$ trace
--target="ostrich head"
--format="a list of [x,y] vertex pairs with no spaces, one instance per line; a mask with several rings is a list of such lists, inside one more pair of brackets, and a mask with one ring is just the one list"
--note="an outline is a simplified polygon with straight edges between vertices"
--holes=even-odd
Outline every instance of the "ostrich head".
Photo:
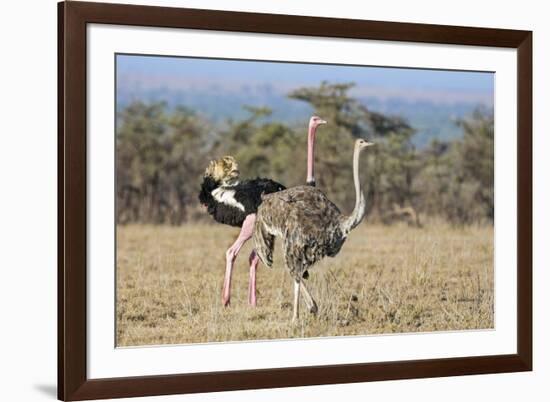
[[218,182],[222,185],[233,185],[238,182],[239,174],[239,170],[238,165],[234,157],[230,156],[225,156],[221,158],[210,162],[204,174],[205,177],[211,177],[214,181]]
[[364,139],[357,139],[355,143],[355,148],[359,150],[363,150],[365,148],[369,146],[375,145],[375,144]]
[[312,128],[316,128],[320,125],[327,124],[327,122],[319,117],[317,116],[312,116],[310,119],[309,123],[309,127]]

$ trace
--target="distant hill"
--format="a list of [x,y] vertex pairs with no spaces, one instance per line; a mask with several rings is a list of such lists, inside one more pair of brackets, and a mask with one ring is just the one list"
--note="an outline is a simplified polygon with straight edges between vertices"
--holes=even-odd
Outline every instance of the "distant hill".
[[[308,104],[285,97],[293,88],[276,88],[270,84],[245,84],[228,87],[217,84],[200,84],[192,83],[185,87],[179,85],[171,86],[164,83],[141,85],[136,81],[122,78],[118,83],[117,96],[117,107],[121,109],[136,99],[147,102],[156,101],[165,101],[170,108],[181,105],[194,110],[216,123],[220,123],[228,119],[241,119],[249,115],[242,107],[243,105],[266,106],[273,110],[272,119],[286,122],[290,124],[306,121],[312,111]],[[417,132],[413,139],[416,146],[422,149],[434,139],[446,141],[458,138],[462,135],[460,128],[456,125],[456,120],[472,113],[476,107],[492,108],[492,105],[480,105],[478,101],[467,99],[445,99],[439,102],[436,97],[392,96],[387,94],[363,96],[359,91],[350,93],[357,97],[368,109],[390,115],[402,116]]]

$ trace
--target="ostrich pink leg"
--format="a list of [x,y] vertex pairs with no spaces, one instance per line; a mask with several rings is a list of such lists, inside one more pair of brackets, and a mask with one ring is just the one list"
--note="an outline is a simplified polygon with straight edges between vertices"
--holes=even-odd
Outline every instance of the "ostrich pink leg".
[[249,293],[248,297],[249,305],[256,306],[256,270],[259,262],[259,258],[254,250],[253,250],[249,258],[250,267],[249,278]]
[[230,292],[232,271],[236,257],[244,244],[252,237],[256,215],[254,214],[250,214],[245,218],[239,235],[237,239],[233,244],[226,252],[226,266],[222,297],[222,302],[225,307],[230,304]]

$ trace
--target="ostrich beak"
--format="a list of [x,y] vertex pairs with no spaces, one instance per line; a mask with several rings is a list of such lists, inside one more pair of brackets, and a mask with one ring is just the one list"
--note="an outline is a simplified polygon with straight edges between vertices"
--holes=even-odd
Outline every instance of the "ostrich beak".
[[321,120],[317,123],[320,125],[325,124],[327,124],[327,121],[325,120]]
[[375,143],[367,141],[367,140],[362,139],[358,139],[356,142],[355,146],[358,147],[360,148],[358,149],[363,149],[369,146],[375,145]]

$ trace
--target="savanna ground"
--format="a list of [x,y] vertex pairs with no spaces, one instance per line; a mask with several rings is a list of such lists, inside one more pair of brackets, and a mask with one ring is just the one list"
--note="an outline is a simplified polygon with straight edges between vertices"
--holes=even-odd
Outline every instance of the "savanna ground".
[[310,277],[306,284],[319,305],[318,316],[309,315],[303,303],[299,322],[292,324],[292,282],[282,263],[280,247],[276,251],[273,269],[260,265],[258,269],[258,307],[252,308],[247,305],[248,276],[248,258],[253,242],[246,243],[237,260],[233,275],[231,306],[225,309],[220,303],[225,261],[225,250],[237,236],[238,229],[220,225],[189,224],[178,227],[131,225],[117,227],[117,346],[124,346],[327,336],[439,331],[492,328],[494,316],[493,255],[493,227],[453,227],[443,224],[429,225],[420,229],[402,225],[388,226],[363,224],[351,234],[337,258],[327,258],[310,270]]

